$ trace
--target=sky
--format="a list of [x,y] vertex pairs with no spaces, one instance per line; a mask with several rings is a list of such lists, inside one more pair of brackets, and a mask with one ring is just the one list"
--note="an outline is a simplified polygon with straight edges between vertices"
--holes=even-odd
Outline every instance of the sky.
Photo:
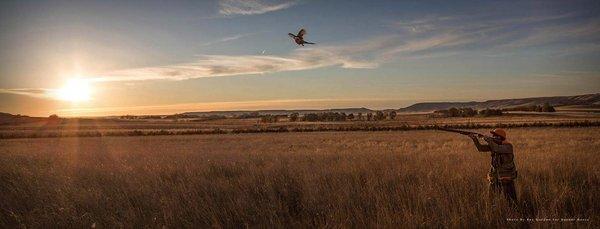
[[[203,1],[0,1],[0,112],[38,116],[57,114],[64,116],[94,116],[136,114],[169,114],[190,111],[278,109],[315,109],[353,107],[365,107],[374,109],[399,108],[418,102],[439,101],[480,101],[495,99],[600,93],[600,1],[407,1],[225,0]],[[286,33],[296,33],[301,28],[307,29],[305,40],[317,43],[301,47],[292,42]]]

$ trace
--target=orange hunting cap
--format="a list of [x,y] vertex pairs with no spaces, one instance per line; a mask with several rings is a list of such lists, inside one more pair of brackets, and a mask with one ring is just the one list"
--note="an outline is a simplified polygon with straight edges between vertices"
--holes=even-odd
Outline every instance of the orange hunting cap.
[[504,139],[506,139],[506,132],[502,129],[498,128],[496,129],[495,129],[489,132],[491,133],[491,134],[499,136],[503,138]]

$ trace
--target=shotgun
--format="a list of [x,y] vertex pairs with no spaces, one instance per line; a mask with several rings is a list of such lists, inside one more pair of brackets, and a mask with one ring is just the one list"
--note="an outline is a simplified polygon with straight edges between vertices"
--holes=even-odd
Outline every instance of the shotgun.
[[458,133],[464,135],[469,135],[473,134],[479,137],[481,137],[483,138],[488,136],[479,133],[466,131],[454,129],[440,127],[436,127],[437,130],[445,131],[450,132]]

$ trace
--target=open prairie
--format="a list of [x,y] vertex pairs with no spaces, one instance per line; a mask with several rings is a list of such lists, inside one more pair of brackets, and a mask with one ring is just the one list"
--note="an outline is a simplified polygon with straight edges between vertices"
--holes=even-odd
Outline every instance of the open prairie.
[[[478,153],[469,138],[461,135],[437,131],[272,133],[212,135],[11,139],[0,140],[0,227],[43,227],[51,225],[59,227],[228,227],[398,227],[478,227],[528,224],[539,227],[568,226],[598,227],[600,218],[600,172],[597,168],[600,163],[600,128],[508,128],[509,140],[514,144],[519,177],[516,181],[520,208],[512,210],[500,198],[493,207],[488,200],[486,174],[489,168],[489,154]],[[562,220],[572,220],[558,223],[545,220]],[[521,219],[534,222],[515,222]]]

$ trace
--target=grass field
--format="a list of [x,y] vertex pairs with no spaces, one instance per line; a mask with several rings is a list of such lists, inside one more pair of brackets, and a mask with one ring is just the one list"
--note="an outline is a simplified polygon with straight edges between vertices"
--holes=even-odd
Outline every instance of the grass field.
[[510,140],[515,146],[519,177],[516,183],[520,202],[519,211],[511,210],[501,199],[494,208],[488,202],[485,176],[489,167],[489,155],[477,152],[467,137],[450,133],[431,131],[381,132],[333,132],[166,136],[13,139],[0,141],[0,227],[121,227],[179,227],[184,226],[207,227],[288,227],[399,227],[446,227],[523,226],[521,222],[514,222],[509,219],[584,219],[578,222],[531,222],[535,227],[568,226],[598,227],[600,218],[600,172],[597,168],[600,163],[600,127],[584,128],[521,128],[508,130]]

